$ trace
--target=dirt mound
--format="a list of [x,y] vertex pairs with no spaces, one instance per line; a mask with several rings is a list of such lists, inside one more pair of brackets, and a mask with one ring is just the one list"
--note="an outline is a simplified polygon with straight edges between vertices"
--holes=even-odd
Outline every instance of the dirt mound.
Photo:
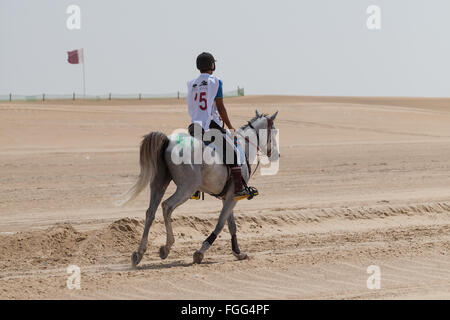
[[25,263],[37,266],[56,263],[66,263],[74,254],[74,248],[78,243],[86,238],[86,235],[76,230],[69,224],[57,224],[43,231],[21,232],[16,234],[3,237],[0,247],[0,260],[2,265],[9,265],[12,261],[20,265]]
[[85,232],[79,232],[71,224],[57,224],[44,230],[25,232],[2,236],[2,240],[0,243],[0,267],[5,268],[13,266],[32,266],[45,268],[48,265],[66,265],[74,261],[90,264],[101,262],[107,262],[108,257],[112,256],[125,252],[129,252],[136,247],[139,242],[143,229],[143,222],[135,219],[125,218],[116,221],[103,229]]
[[[31,266],[38,267],[66,265],[70,263],[81,264],[93,264],[128,263],[129,256],[139,245],[145,221],[131,218],[122,218],[103,228],[84,232],[77,231],[71,224],[57,224],[45,230],[18,233],[11,235],[2,235],[0,243],[0,266],[6,269],[21,266]],[[354,220],[362,222],[403,216],[414,217],[422,217],[429,216],[435,219],[444,219],[450,214],[450,205],[446,202],[437,202],[403,206],[397,206],[388,204],[366,207],[329,208],[307,209],[295,207],[273,208],[273,212],[260,215],[249,213],[236,215],[236,221],[241,237],[255,236],[266,234],[295,234],[308,227],[315,224],[318,228],[333,220],[333,228],[337,230]],[[216,224],[217,216],[213,215],[191,216],[177,216],[172,218],[176,239],[181,242],[194,240],[200,242],[209,234]],[[162,219],[158,218],[153,224],[149,236],[149,243],[161,242],[165,241],[165,227]],[[227,234],[229,230],[225,228],[223,234]]]
[[139,229],[143,228],[143,222],[136,219],[130,218],[124,218],[114,222],[109,226],[109,230],[113,232],[118,232],[122,234],[127,234],[131,236],[136,234],[137,231],[142,231],[137,229]]
[[144,226],[144,222],[136,219],[130,218],[124,218],[114,222],[106,229],[99,235],[99,240],[107,246],[111,246],[111,248],[116,249],[128,249],[130,245],[137,244],[141,237],[143,230]]

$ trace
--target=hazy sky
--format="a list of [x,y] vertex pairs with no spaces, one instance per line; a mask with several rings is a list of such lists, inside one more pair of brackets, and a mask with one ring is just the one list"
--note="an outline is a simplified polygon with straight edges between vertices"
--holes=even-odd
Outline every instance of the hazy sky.
[[[16,93],[24,94],[81,92],[81,66],[67,64],[67,50],[85,48],[86,62],[87,91],[91,94],[116,93],[166,93],[185,90],[186,81],[196,76],[195,56],[202,51],[211,51],[218,59],[216,74],[223,79],[225,92],[241,86],[250,94],[431,96],[450,96],[450,0],[296,0],[292,1],[236,0],[160,0],[69,0],[0,0],[0,94]],[[381,30],[368,30],[366,26],[367,15],[366,10],[369,5],[378,5],[381,9]],[[81,7],[81,30],[68,30],[66,9],[71,3]]]

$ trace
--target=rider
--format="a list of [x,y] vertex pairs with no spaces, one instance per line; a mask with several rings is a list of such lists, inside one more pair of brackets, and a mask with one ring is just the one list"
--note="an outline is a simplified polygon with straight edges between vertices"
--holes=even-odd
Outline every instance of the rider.
[[[187,83],[188,88],[187,100],[188,106],[188,110],[192,120],[189,130],[190,134],[194,137],[194,125],[201,125],[201,132],[211,129],[215,129],[219,130],[224,134],[223,139],[224,147],[230,143],[225,137],[226,132],[220,125],[220,118],[234,134],[235,130],[230,121],[223,100],[222,81],[212,74],[215,69],[215,60],[212,54],[204,52],[197,56],[196,62],[197,68],[201,74],[196,78]],[[237,160],[236,150],[234,156],[233,162],[230,166],[235,188],[234,200],[237,201],[252,196],[248,188],[243,188],[242,174],[241,167]],[[192,198],[197,199],[199,194],[198,190]]]

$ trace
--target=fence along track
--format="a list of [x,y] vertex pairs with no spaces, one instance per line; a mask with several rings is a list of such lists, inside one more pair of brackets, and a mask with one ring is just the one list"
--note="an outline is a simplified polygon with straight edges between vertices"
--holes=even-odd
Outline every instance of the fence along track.
[[[35,101],[58,100],[110,100],[114,99],[115,100],[120,99],[129,100],[156,99],[173,98],[182,99],[186,98],[186,93],[178,91],[177,92],[162,94],[148,94],[144,93],[126,94],[110,93],[98,95],[85,95],[77,93],[65,94],[50,94],[46,93],[34,95],[15,94],[11,93],[7,95],[0,95],[0,101]],[[235,90],[224,92],[224,97],[233,97],[244,96],[244,88],[239,87]]]

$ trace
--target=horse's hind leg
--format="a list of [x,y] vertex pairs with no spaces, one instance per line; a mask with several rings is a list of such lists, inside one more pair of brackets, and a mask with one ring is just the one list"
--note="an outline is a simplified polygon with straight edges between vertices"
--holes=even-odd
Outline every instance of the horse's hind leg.
[[239,260],[243,260],[248,258],[247,254],[243,252],[241,252],[238,245],[237,238],[236,234],[237,230],[234,217],[234,213],[232,211],[228,219],[228,227],[231,237],[232,252],[235,257]]
[[172,226],[171,221],[171,215],[174,210],[180,205],[187,201],[196,190],[196,186],[181,185],[177,187],[175,193],[162,203],[162,206],[167,238],[166,239],[166,244],[160,247],[160,255],[161,259],[167,258],[171,248],[175,241],[173,234]]
[[216,238],[222,230],[230,215],[236,203],[233,198],[232,194],[227,197],[227,198],[223,203],[223,207],[220,214],[218,221],[214,230],[206,240],[204,241],[200,250],[195,251],[193,258],[194,263],[201,263],[205,253],[210,247],[212,245]]
[[154,180],[150,185],[151,192],[149,208],[147,209],[144,229],[140,245],[139,246],[138,251],[133,253],[131,257],[131,261],[133,266],[137,266],[141,260],[143,256],[147,249],[148,237],[149,230],[154,220],[157,209],[168,186],[171,181],[166,172],[159,171]]

